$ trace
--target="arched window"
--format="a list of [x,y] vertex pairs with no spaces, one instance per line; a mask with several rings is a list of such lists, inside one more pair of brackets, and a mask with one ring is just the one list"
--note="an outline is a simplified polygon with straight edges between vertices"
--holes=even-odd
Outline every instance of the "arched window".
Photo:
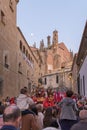
[[61,66],[61,56],[57,54],[57,55],[54,56],[53,62],[54,64],[53,65],[54,69],[62,67]]

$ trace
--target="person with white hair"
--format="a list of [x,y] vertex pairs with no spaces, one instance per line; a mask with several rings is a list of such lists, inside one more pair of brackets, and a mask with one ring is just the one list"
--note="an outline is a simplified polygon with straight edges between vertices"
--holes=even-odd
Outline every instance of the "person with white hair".
[[6,107],[3,114],[3,120],[4,124],[0,130],[18,130],[20,128],[21,120],[21,112],[19,108],[15,105],[11,105],[7,107]]
[[87,110],[81,110],[79,114],[80,120],[79,122],[72,126],[70,130],[87,130]]

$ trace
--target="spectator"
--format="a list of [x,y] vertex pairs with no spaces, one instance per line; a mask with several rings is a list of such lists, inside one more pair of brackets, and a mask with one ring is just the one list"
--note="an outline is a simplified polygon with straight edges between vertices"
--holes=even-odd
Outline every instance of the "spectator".
[[35,113],[34,117],[37,125],[38,125],[38,130],[42,130],[40,124],[38,117],[38,111],[36,105],[32,107],[31,110]]
[[29,113],[22,115],[22,125],[21,130],[40,130],[39,127],[39,125],[37,121],[37,117],[36,119],[37,115],[36,116],[37,112],[37,111],[35,107],[34,106],[33,110],[35,114]]
[[44,116],[43,111],[43,105],[41,104],[37,104],[36,106],[38,113],[38,118],[41,130],[42,130],[43,126],[43,120]]
[[73,92],[70,90],[69,89],[66,93],[66,97],[63,99],[62,100],[58,105],[59,106],[61,110],[60,111],[60,122],[61,130],[70,130],[71,126],[76,123],[77,123],[77,119],[76,115],[75,110],[78,110],[76,104],[72,98]]
[[48,107],[45,112],[44,119],[43,120],[43,124],[44,128],[49,127],[50,127],[53,122],[56,122],[57,126],[58,126],[57,120],[53,118],[52,111],[53,110],[52,107]]
[[21,117],[21,113],[19,108],[15,105],[11,105],[7,107],[6,107],[3,114],[3,118],[4,124],[2,128],[0,129],[3,130],[16,130],[20,127]]
[[43,129],[44,130],[60,130],[58,125],[56,121],[55,120],[50,124],[51,125]]
[[80,120],[77,124],[74,124],[71,128],[71,130],[87,130],[87,110],[81,110],[79,114]]
[[30,106],[34,104],[34,102],[28,95],[27,89],[23,88],[20,90],[20,93],[18,97],[16,103],[17,101],[17,106],[19,107],[22,112],[23,116],[25,114],[32,113],[32,112],[28,110]]
[[0,107],[0,129],[1,129],[4,123],[3,122],[3,115],[5,107],[6,106],[2,105]]

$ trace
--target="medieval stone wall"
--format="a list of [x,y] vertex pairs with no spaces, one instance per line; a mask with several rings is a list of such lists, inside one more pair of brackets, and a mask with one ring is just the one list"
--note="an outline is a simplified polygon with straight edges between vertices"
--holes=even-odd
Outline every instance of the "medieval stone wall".
[[[29,87],[33,87],[30,85],[37,85],[38,83],[38,70],[40,70],[35,68],[38,68],[38,63],[31,50],[22,33],[20,33],[20,32],[16,26],[16,16],[17,12],[16,8],[17,4],[16,0],[11,0],[13,1],[7,0],[4,0],[0,1],[0,82],[2,82],[2,84],[0,84],[0,88],[3,90],[0,92],[0,96],[2,97],[11,96],[9,97],[16,96],[17,96],[21,87],[27,86],[31,92],[31,88]],[[20,49],[20,41],[22,42],[24,47],[25,47],[25,54],[24,54],[23,50]],[[28,56],[27,54],[28,51]],[[10,3],[11,2],[13,3]]]

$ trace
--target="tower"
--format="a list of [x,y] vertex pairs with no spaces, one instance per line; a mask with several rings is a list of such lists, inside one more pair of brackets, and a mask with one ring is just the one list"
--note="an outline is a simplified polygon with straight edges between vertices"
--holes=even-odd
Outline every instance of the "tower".
[[43,51],[44,49],[44,43],[43,38],[40,42],[40,50]]
[[58,31],[56,30],[54,31],[53,32],[53,42],[52,43],[53,51],[56,52],[58,48]]
[[59,31],[55,30],[53,32],[53,42],[54,46],[56,44],[58,44],[58,32]]
[[47,44],[48,48],[49,48],[51,44],[50,37],[51,36],[47,36]]

